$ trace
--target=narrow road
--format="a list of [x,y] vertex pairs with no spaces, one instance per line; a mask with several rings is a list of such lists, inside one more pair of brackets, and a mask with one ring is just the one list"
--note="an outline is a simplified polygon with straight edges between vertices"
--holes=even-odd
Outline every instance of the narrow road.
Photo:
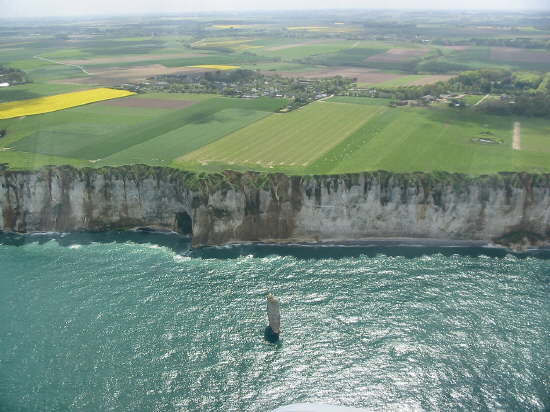
[[521,150],[521,126],[520,122],[515,122],[514,125],[513,138],[513,142],[512,146],[514,150]]
[[319,102],[323,101],[323,102],[335,96],[334,95],[334,94],[327,96],[323,98],[322,98],[315,100]]
[[480,104],[490,96],[488,93],[487,95],[486,95],[476,103],[473,105],[476,106]]
[[51,63],[64,65],[73,67],[77,68],[83,72],[84,74],[89,75],[91,76],[92,74],[85,70],[83,66],[56,61],[36,55],[37,56],[33,56],[33,58],[45,61]]

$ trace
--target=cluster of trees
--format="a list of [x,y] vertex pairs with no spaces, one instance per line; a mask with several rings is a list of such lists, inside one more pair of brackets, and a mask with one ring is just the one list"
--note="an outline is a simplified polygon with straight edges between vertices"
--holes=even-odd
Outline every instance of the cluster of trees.
[[415,100],[427,95],[438,96],[451,93],[491,94],[498,94],[502,96],[499,100],[491,99],[475,109],[489,113],[506,115],[510,114],[526,116],[550,116],[550,73],[543,74],[527,73],[515,73],[505,70],[485,69],[481,70],[464,72],[446,82],[440,82],[432,85],[400,87],[393,89],[376,89],[376,96],[387,97],[398,100]]
[[483,69],[485,70],[467,71],[462,73],[448,82],[453,91],[459,91],[477,93],[508,93],[516,95],[521,94],[528,94],[536,92],[539,87],[548,76],[534,73],[525,73],[519,72],[515,73],[507,70],[495,69]]
[[30,80],[26,73],[19,69],[7,67],[0,64],[0,83],[21,84],[30,82]]
[[443,39],[438,39],[433,41],[434,44],[443,45],[473,45],[480,46],[503,47],[509,47],[533,49],[550,49],[550,40],[538,38],[527,37],[505,38],[492,37],[488,38],[476,38],[455,40]]
[[514,99],[491,100],[475,108],[481,111],[492,114],[507,115],[546,117],[550,116],[550,94],[546,93],[537,93],[533,95],[523,95],[512,98]]
[[462,73],[446,82],[439,82],[434,84],[421,86],[406,86],[390,89],[378,89],[377,93],[386,97],[391,97],[395,99],[407,100],[416,99],[427,95],[438,96],[442,94],[455,93],[490,94],[508,94],[514,96],[527,95],[546,94],[550,94],[550,73],[544,74],[514,72],[498,69],[481,69],[483,70],[467,71]]
[[470,69],[467,65],[451,62],[436,58],[426,58],[418,63],[411,72],[416,73],[421,72],[441,74],[450,73],[454,73]]

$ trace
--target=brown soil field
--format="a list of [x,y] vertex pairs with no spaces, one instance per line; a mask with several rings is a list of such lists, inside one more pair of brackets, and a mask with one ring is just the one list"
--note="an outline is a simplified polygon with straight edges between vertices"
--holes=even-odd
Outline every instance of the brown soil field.
[[212,69],[181,67],[172,67],[168,68],[159,64],[132,67],[118,68],[119,67],[91,71],[91,76],[58,80],[53,82],[60,83],[96,85],[102,85],[109,86],[116,85],[127,82],[142,81],[153,76],[165,74],[171,74],[181,72],[200,72],[211,71]]
[[377,62],[400,62],[412,60],[418,57],[422,57],[429,53],[429,49],[404,49],[394,48],[396,49],[391,49],[384,53],[377,54],[367,58],[366,61]]
[[144,61],[165,60],[181,58],[185,58],[202,56],[202,54],[194,53],[173,53],[169,54],[149,54],[133,55],[113,57],[101,57],[86,59],[64,60],[60,60],[62,63],[78,65],[86,65],[119,63],[134,62]]
[[501,61],[523,62],[544,63],[550,63],[550,52],[540,52],[523,49],[516,48],[502,47],[492,47],[491,50],[491,59]]
[[415,80],[407,84],[409,86],[420,86],[432,84],[442,81],[447,81],[452,78],[456,76],[454,75],[432,75],[421,79]]
[[174,109],[184,108],[192,105],[196,103],[196,101],[183,100],[161,99],[147,99],[131,97],[115,99],[100,102],[100,104],[107,105],[122,107],[130,107],[151,108]]
[[277,74],[284,77],[310,79],[340,76],[351,78],[356,78],[359,83],[377,83],[402,77],[405,75],[391,73],[387,73],[372,69],[363,68],[335,67],[335,68],[316,70],[318,71],[294,72],[289,72],[279,71],[275,72],[267,71],[262,73],[268,75]]

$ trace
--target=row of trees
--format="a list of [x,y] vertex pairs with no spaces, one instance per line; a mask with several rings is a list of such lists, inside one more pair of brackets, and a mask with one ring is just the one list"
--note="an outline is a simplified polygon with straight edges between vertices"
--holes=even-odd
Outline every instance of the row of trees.
[[450,87],[455,91],[471,92],[476,93],[507,93],[516,95],[534,93],[539,87],[546,76],[542,74],[515,72],[515,73],[507,70],[493,69],[483,69],[485,70],[467,71],[448,81]]
[[506,99],[504,100],[491,100],[481,105],[475,107],[479,110],[490,114],[511,115],[545,117],[550,116],[550,94],[546,93],[537,93],[533,95],[524,95],[515,97],[512,101]]
[[480,46],[503,47],[525,48],[530,49],[550,49],[550,40],[542,38],[523,37],[509,38],[498,38],[492,37],[490,38],[475,38],[455,40],[443,39],[434,40],[433,43],[440,45],[448,45],[452,46],[457,45],[473,45]]

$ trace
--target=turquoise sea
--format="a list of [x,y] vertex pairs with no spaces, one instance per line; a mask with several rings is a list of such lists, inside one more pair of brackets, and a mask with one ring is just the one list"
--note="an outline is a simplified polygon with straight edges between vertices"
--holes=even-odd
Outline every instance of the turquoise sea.
[[[376,411],[544,411],[550,409],[550,252],[514,255],[499,249],[465,247],[379,246],[234,246],[190,251],[188,242],[166,234],[96,234],[25,236],[0,236],[0,411],[268,411],[293,402],[322,402],[367,408]],[[282,340],[276,345],[264,342],[262,333],[266,325],[265,296],[272,291],[282,302]]]

